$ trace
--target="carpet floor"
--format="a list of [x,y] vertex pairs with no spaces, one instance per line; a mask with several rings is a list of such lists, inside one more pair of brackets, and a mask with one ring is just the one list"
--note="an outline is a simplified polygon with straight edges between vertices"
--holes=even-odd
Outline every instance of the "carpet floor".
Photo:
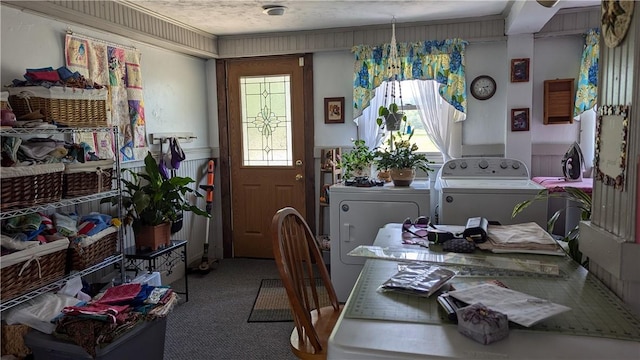
[[[292,313],[286,291],[280,279],[263,279],[260,285],[248,322],[276,322],[293,321]],[[325,289],[321,287],[318,295],[321,307],[331,305]],[[318,284],[321,284],[320,279],[317,279]]]
[[248,259],[222,259],[216,269],[205,275],[197,274],[189,274],[189,302],[182,300],[167,317],[164,360],[243,359],[277,359],[281,360],[296,359],[290,349],[289,339],[293,326],[293,322],[247,322],[256,299],[256,293],[263,279],[275,279],[280,278],[274,260]]

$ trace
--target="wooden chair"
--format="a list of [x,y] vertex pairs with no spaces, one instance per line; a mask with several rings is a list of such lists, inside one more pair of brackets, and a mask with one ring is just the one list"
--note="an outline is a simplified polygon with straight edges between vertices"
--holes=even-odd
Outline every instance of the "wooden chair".
[[[343,307],[339,303],[315,237],[304,219],[294,208],[287,207],[278,211],[274,216],[272,222],[272,241],[275,260],[293,312],[295,327],[291,334],[290,343],[293,352],[299,359],[325,359],[327,355],[327,343],[330,335]],[[321,307],[319,296],[324,289],[331,305]]]

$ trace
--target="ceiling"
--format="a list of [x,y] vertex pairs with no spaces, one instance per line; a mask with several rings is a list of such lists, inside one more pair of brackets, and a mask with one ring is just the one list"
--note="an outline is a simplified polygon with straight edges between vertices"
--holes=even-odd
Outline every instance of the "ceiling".
[[[395,17],[396,23],[435,21],[498,15],[507,18],[514,9],[518,9],[518,17],[529,23],[541,13],[540,27],[559,9],[600,5],[600,0],[560,0],[552,9],[546,8],[532,0],[436,0],[394,0],[376,1],[354,0],[221,0],[174,0],[132,1],[122,0],[118,2],[147,13],[218,36],[313,30],[371,25],[390,24]],[[270,16],[263,13],[264,5],[281,5],[287,8],[282,16]],[[515,20],[514,24],[521,23]]]

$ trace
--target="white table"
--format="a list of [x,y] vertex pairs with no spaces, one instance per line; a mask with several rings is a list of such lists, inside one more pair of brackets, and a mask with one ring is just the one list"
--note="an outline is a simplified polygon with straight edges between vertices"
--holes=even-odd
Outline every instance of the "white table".
[[[362,272],[329,339],[328,350],[328,359],[423,359],[444,358],[469,359],[640,359],[640,341],[624,340],[601,337],[572,335],[556,332],[524,330],[511,328],[508,338],[488,345],[483,345],[472,340],[459,333],[455,324],[419,323],[408,320],[407,313],[418,311],[434,311],[434,305],[428,306],[421,310],[416,310],[415,304],[399,301],[387,306],[387,311],[392,314],[399,314],[404,320],[389,320],[389,314],[367,318],[348,315],[358,309],[366,308],[370,303],[372,308],[389,300],[379,299],[386,295],[373,291],[371,287],[380,285],[397,271],[397,262],[388,260],[368,259]],[[399,224],[390,224],[380,230],[373,245],[378,246],[397,246],[402,243]],[[578,280],[587,277],[586,272],[580,270],[576,275]],[[640,326],[637,320],[633,326],[635,334],[640,334]],[[509,284],[509,277],[498,278]],[[543,258],[564,259],[559,257],[547,256]],[[563,279],[554,279],[555,283],[567,280]],[[589,285],[583,285],[586,292]]]

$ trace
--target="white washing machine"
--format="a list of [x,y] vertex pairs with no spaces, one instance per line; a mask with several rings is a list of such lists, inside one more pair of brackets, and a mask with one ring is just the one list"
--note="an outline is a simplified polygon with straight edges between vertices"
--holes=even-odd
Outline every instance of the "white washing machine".
[[503,225],[531,222],[537,222],[543,229],[547,229],[547,199],[534,202],[513,219],[512,214],[515,205],[526,200],[531,200],[542,190],[546,190],[544,186],[532,181],[526,164],[518,160],[505,158],[473,158],[450,159],[443,165],[438,174],[435,185],[438,193],[438,220],[439,224],[460,225],[465,225],[468,218],[481,216],[490,221],[496,221]]
[[389,223],[401,223],[409,216],[412,220],[420,216],[430,216],[430,190],[428,181],[414,181],[410,187],[395,187],[390,183],[380,187],[358,187],[339,184],[331,186],[329,190],[330,198],[331,279],[339,300],[343,302],[347,300],[366,259],[361,257],[348,256],[347,253],[360,245],[372,245],[380,228]]

